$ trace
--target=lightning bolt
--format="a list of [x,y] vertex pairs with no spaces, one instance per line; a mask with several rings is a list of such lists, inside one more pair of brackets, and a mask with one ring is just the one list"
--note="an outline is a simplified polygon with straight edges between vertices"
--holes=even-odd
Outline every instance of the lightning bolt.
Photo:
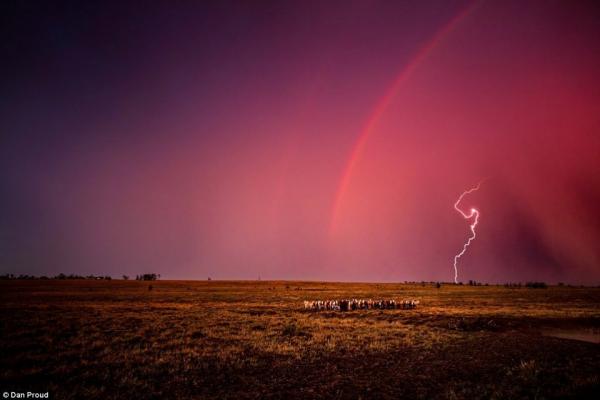
[[469,215],[459,208],[459,204],[466,195],[478,190],[485,179],[476,184],[478,185],[463,192],[455,203],[453,208],[458,211],[464,219],[469,220],[474,218],[473,222],[470,225],[471,235],[468,239],[464,244],[461,252],[455,255],[453,264],[454,268],[454,282],[458,284],[458,272],[457,265],[458,261],[465,253],[468,247],[471,243],[476,237],[476,233],[475,229],[478,223],[480,213],[477,209],[473,208],[470,209]]

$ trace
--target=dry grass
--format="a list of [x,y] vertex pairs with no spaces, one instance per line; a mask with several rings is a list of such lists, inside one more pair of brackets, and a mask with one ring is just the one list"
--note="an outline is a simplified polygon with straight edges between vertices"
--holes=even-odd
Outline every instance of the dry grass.
[[[149,292],[148,283],[129,281],[1,281],[0,390],[49,390],[54,398],[289,398],[541,398],[594,396],[600,389],[600,350],[596,344],[545,337],[540,334],[541,328],[600,327],[600,289],[556,287],[545,289],[508,289],[501,287],[432,286],[389,284],[345,284],[306,282],[154,282]],[[303,299],[330,299],[346,297],[371,298],[420,298],[421,306],[415,310],[366,310],[347,312],[312,312],[302,310]]]

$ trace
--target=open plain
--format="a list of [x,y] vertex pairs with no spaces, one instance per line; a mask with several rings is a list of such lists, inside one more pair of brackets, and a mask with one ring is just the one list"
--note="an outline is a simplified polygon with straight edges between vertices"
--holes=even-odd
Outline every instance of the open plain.
[[[242,399],[251,398],[347,398],[358,399],[439,398],[446,399],[499,398],[594,398],[600,391],[600,346],[595,342],[600,328],[600,288],[555,287],[543,289],[451,285],[413,284],[381,284],[251,281],[133,281],[43,280],[21,281],[0,281],[0,391],[48,391],[51,398],[81,399],[156,398]],[[344,298],[419,299],[421,305],[413,310],[305,311],[302,301]]]

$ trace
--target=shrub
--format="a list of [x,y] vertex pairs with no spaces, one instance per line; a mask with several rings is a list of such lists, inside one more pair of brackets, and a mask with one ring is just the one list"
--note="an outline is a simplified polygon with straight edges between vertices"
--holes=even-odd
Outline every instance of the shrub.
[[286,325],[285,325],[282,330],[282,336],[294,337],[295,335],[296,337],[303,336],[310,336],[310,334],[299,327],[294,323],[290,323]]

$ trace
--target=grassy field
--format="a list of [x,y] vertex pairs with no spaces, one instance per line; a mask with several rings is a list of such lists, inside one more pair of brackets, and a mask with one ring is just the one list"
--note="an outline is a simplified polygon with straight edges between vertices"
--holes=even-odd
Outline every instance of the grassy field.
[[[145,398],[284,398],[289,399],[322,398],[382,399],[417,398],[471,399],[476,398],[592,398],[600,394],[600,344],[545,336],[551,330],[600,330],[600,289],[559,287],[540,289],[443,285],[439,290],[431,285],[276,282],[159,281],[154,283],[131,281],[0,281],[0,391],[49,391],[52,398],[82,399]],[[364,310],[345,312],[303,310],[303,300],[349,298],[373,298],[418,299],[422,302],[416,310]]]

